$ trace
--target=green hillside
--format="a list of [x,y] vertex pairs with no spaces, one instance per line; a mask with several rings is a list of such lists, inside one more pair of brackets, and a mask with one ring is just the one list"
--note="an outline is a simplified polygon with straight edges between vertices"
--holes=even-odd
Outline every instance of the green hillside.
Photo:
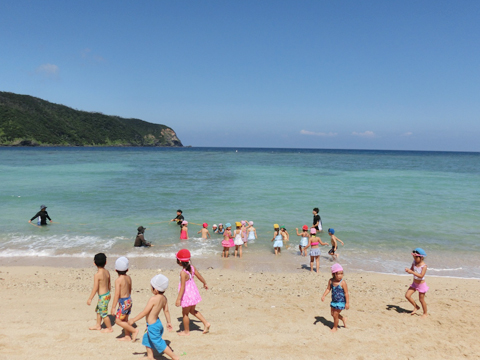
[[139,119],[127,119],[115,116],[110,116],[94,112],[79,111],[62,105],[54,104],[38,98],[6,92],[0,92],[0,145],[5,146],[153,146],[183,146],[172,129],[164,125],[150,123]]

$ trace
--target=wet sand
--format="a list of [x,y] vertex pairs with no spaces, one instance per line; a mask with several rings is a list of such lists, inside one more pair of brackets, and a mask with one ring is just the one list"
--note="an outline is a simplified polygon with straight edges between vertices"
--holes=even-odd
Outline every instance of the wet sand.
[[[430,359],[479,359],[480,349],[477,337],[479,327],[476,322],[480,312],[480,280],[428,277],[429,292],[426,297],[430,316],[426,320],[409,314],[412,309],[404,296],[412,277],[367,273],[344,273],[350,292],[351,310],[341,312],[348,317],[348,329],[341,327],[337,333],[331,333],[332,319],[330,315],[329,298],[323,304],[320,300],[329,277],[327,265],[323,265],[319,275],[310,273],[301,267],[291,272],[232,270],[216,264],[211,270],[198,263],[199,269],[209,285],[209,290],[200,289],[203,300],[197,307],[212,325],[210,334],[202,335],[203,325],[198,321],[193,321],[191,337],[186,338],[166,331],[164,337],[177,354],[184,354],[181,359]],[[144,359],[145,347],[141,345],[141,335],[136,343],[116,342],[122,331],[117,325],[111,335],[89,330],[95,323],[95,298],[90,307],[86,304],[93,282],[94,266],[84,268],[5,265],[2,259],[0,270],[0,289],[2,296],[0,342],[0,359],[86,359],[91,358]],[[133,267],[130,272],[133,282],[133,315],[139,314],[150,296],[149,281],[160,269],[137,269]],[[160,271],[170,279],[170,286],[166,293],[169,303],[175,332],[180,330],[181,309],[175,307],[179,268],[165,268]],[[143,335],[146,322],[143,318],[137,323]],[[109,262],[112,281],[117,276]]]

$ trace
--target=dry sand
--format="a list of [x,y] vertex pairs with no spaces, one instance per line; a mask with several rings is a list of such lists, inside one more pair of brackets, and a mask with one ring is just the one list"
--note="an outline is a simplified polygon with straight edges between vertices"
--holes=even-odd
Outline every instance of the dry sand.
[[[411,305],[403,298],[412,277],[364,273],[345,273],[345,279],[349,285],[351,310],[341,312],[348,317],[348,329],[341,328],[334,334],[329,331],[333,321],[330,315],[329,298],[324,304],[320,300],[329,276],[325,268],[319,275],[300,270],[296,273],[250,272],[246,271],[200,268],[211,290],[200,289],[203,299],[198,308],[212,325],[210,334],[202,335],[203,326],[198,320],[193,323],[191,337],[180,337],[174,332],[165,332],[164,337],[181,359],[433,359],[480,359],[479,328],[476,322],[480,314],[480,280],[427,277],[430,288],[426,298],[430,316],[426,319],[410,315]],[[145,347],[141,345],[141,335],[136,343],[116,342],[122,330],[116,325],[112,334],[89,331],[87,327],[95,325],[95,298],[90,307],[86,303],[92,287],[95,268],[70,268],[31,266],[0,266],[1,309],[0,359],[144,359]],[[130,274],[133,280],[133,315],[139,314],[150,296],[149,279],[160,271],[149,269],[133,269]],[[180,324],[181,309],[174,306],[178,282],[179,269],[161,271],[171,280],[167,293],[174,329],[178,331]],[[145,318],[136,323],[144,334]],[[108,265],[113,282],[117,275]],[[161,319],[165,326],[163,313]]]

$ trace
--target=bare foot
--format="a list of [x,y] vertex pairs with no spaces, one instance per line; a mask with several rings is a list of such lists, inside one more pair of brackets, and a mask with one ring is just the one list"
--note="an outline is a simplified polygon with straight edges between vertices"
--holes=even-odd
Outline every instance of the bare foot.
[[418,305],[415,305],[415,309],[409,314],[411,315],[415,315],[416,313],[420,308]]
[[205,328],[202,334],[206,334],[209,333],[210,328],[211,324],[208,324]]
[[177,334],[180,336],[188,336],[191,334],[189,333],[185,333],[185,331],[182,331]]
[[118,341],[132,341],[132,338],[129,336],[125,336],[123,337],[116,340]]
[[135,342],[137,340],[137,336],[139,332],[139,330],[137,327],[134,332],[133,331],[131,338],[132,336],[132,342]]
[[89,330],[101,330],[102,329],[101,326],[97,325],[96,326],[90,327],[89,326]]
[[111,328],[104,328],[106,329],[102,329],[101,332],[102,333],[112,333],[113,331],[113,329]]
[[343,316],[342,323],[343,321],[344,327],[345,328],[347,328],[347,323],[346,325],[347,319],[347,317]]
[[420,317],[423,319],[427,318],[428,316],[428,314],[424,314]]
[[337,332],[338,329],[335,327],[331,329],[331,332]]

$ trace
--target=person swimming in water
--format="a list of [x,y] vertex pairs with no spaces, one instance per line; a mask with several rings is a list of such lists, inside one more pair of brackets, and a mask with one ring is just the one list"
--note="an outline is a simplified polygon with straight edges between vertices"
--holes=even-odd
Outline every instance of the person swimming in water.
[[38,225],[47,225],[47,217],[51,224],[53,221],[49,216],[46,210],[47,207],[45,205],[41,205],[40,207],[40,211],[29,220],[29,224],[30,223],[36,218],[40,217],[40,224]]

